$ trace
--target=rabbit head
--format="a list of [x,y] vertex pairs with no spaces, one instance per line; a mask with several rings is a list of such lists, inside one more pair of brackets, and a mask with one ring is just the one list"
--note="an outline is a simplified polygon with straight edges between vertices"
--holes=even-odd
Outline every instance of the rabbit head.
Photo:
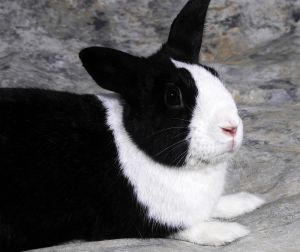
[[137,57],[117,50],[100,47],[91,47],[80,51],[80,58],[87,71],[102,88],[119,94],[119,98],[123,107],[123,119],[124,127],[133,142],[144,152],[156,162],[173,167],[200,167],[204,165],[226,161],[237,151],[241,144],[243,133],[243,125],[238,113],[236,105],[231,95],[225,87],[214,69],[199,63],[199,55],[201,47],[206,15],[210,0],[190,0],[173,22],[167,42],[163,44],[160,50],[149,57]]

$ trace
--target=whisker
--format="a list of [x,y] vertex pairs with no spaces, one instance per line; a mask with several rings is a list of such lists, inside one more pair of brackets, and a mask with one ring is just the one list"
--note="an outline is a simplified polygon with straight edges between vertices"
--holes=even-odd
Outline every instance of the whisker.
[[189,133],[189,130],[188,129],[174,136],[174,138],[175,138],[184,134]]
[[[166,157],[168,157],[174,149],[179,147],[183,144],[186,144],[183,142],[181,143],[180,143],[176,146],[169,150],[167,152],[165,156]],[[176,158],[176,160],[177,160],[177,159]]]
[[156,156],[160,155],[166,151],[169,150],[169,152],[175,148],[179,145],[187,141],[185,140],[187,139],[183,139],[169,146],[155,155]]
[[188,151],[187,149],[186,151],[185,151],[180,155],[179,156],[176,160],[175,158],[175,161],[179,159],[179,160],[176,164],[175,166],[177,166],[182,160],[186,155]]
[[190,107],[186,105],[186,107],[189,111],[189,112],[193,113],[193,111]]
[[177,120],[184,121],[190,123],[192,121],[188,120],[179,118],[169,118],[172,120]]
[[163,129],[159,131],[155,132],[149,136],[145,137],[148,138],[149,138],[161,133],[169,130],[178,129],[186,129],[186,127],[170,127],[172,128]]

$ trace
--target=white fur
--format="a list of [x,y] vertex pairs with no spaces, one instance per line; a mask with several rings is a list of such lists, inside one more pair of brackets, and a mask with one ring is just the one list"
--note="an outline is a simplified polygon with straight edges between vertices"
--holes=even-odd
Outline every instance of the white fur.
[[239,193],[230,195],[222,196],[219,201],[214,211],[212,216],[213,218],[230,219],[238,216],[252,211],[261,206],[264,202],[264,200],[254,195],[245,192],[241,192]]
[[[184,68],[190,72],[194,80],[198,90],[198,94],[196,98],[196,106],[194,110],[190,126],[190,133],[189,138],[191,139],[188,157],[187,161],[189,166],[201,167],[203,162],[206,163],[223,162],[230,158],[235,151],[241,146],[243,134],[243,126],[242,121],[238,115],[238,111],[235,103],[231,95],[220,80],[202,67],[172,60],[177,68]],[[236,138],[235,136],[234,140],[231,136],[224,134],[221,128],[232,127],[238,127]],[[234,147],[232,150],[233,140],[234,142]]]
[[172,238],[180,240],[183,240],[203,245],[216,246],[221,246],[243,237],[249,234],[249,230],[243,226],[237,223],[213,222],[203,222],[196,225],[192,228],[183,231],[178,233],[171,237]]
[[[244,207],[239,203],[242,197],[230,198],[234,205],[229,206],[225,197],[218,203],[223,191],[228,158],[238,149],[242,142],[243,126],[237,112],[236,106],[230,94],[219,80],[203,68],[197,65],[191,65],[180,62],[172,61],[177,67],[187,69],[194,79],[198,89],[198,94],[190,126],[190,145],[185,167],[180,169],[159,164],[153,160],[137,147],[126,131],[123,124],[123,109],[117,95],[99,95],[99,99],[107,109],[107,123],[113,134],[118,152],[118,156],[122,172],[132,184],[138,201],[148,209],[147,214],[150,219],[170,227],[182,227],[184,231],[177,233],[173,238],[180,239],[207,245],[221,245],[247,235],[249,230],[238,224],[234,223],[209,222],[212,215],[222,217],[229,215],[233,212],[240,214],[246,211],[254,209],[258,204],[257,199],[248,197],[250,207]],[[223,133],[220,127],[226,127],[231,126],[239,127],[235,139]]]
[[152,219],[160,223],[175,227],[190,227],[204,220],[208,219],[223,190],[226,165],[220,164],[213,166],[208,166],[204,169],[190,170],[167,167],[156,162],[149,158],[144,152],[139,149],[129,137],[123,125],[122,118],[122,107],[118,99],[105,96],[99,96],[99,98],[107,109],[107,122],[114,135],[119,155],[119,159],[123,173],[129,180],[134,187],[137,198],[148,210],[148,216]]

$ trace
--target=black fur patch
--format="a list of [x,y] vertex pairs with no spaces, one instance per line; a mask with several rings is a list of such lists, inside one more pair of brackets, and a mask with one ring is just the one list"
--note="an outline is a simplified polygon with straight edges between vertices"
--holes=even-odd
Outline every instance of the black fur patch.
[[[189,144],[189,141],[186,139],[189,133],[189,125],[196,102],[196,98],[198,93],[194,80],[188,71],[184,69],[177,69],[171,61],[161,53],[148,59],[148,67],[142,70],[144,79],[142,81],[143,85],[137,87],[137,91],[138,95],[133,103],[124,102],[124,124],[128,133],[136,144],[141,149],[154,160],[163,164],[171,166],[180,166],[184,165]],[[181,108],[169,108],[164,99],[166,88],[170,83],[178,87],[181,91],[184,106]]]
[[148,221],[145,215],[146,209],[137,202],[133,192],[133,188],[123,176],[119,168],[116,149],[112,135],[105,125],[105,112],[103,107],[96,97],[89,95],[78,95],[44,90],[0,89],[0,112],[1,116],[0,131],[0,152],[1,156],[0,177],[0,195],[2,202],[0,209],[0,251],[17,251],[48,246],[75,239],[94,240],[141,237],[163,237],[175,231],[164,226]]
[[204,65],[203,64],[199,64],[200,66],[204,68],[208,71],[213,75],[218,78],[220,77],[219,74],[213,67]]

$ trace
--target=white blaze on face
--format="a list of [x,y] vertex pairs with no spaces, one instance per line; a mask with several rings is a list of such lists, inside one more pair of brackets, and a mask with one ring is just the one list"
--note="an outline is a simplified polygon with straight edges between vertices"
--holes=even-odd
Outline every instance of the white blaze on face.
[[[242,121],[239,116],[237,108],[232,96],[219,79],[204,68],[198,65],[189,64],[172,60],[177,68],[183,68],[189,71],[195,82],[198,92],[196,99],[196,104],[193,113],[190,125],[190,135],[189,133],[190,143],[189,151],[186,162],[188,166],[197,166],[204,162],[205,163],[212,163],[226,160],[241,146],[243,135],[243,126]],[[223,129],[231,129],[236,128],[237,130],[235,135],[226,134]]]

